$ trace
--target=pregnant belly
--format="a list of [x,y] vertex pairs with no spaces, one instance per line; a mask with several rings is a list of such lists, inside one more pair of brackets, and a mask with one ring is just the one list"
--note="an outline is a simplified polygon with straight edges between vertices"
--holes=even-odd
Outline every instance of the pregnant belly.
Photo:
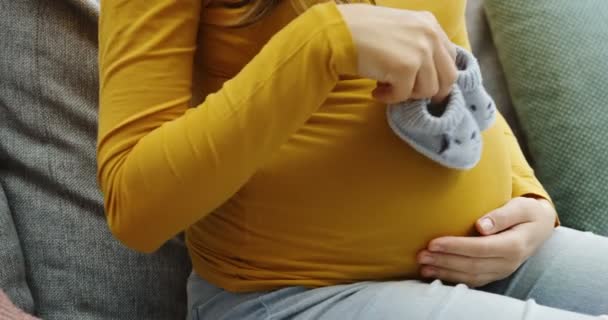
[[305,279],[319,285],[364,280],[373,280],[416,277],[415,254],[433,238],[446,235],[472,235],[474,222],[483,214],[506,203],[511,195],[511,174],[509,158],[504,145],[504,128],[497,125],[484,133],[484,149],[482,159],[478,166],[468,171],[451,170],[440,166],[417,153],[391,133],[384,118],[384,107],[379,105],[360,105],[361,98],[338,96],[333,97],[341,102],[332,104],[332,99],[299,131],[281,149],[230,201],[197,227],[201,254],[233,266],[240,277],[259,280],[282,281]]

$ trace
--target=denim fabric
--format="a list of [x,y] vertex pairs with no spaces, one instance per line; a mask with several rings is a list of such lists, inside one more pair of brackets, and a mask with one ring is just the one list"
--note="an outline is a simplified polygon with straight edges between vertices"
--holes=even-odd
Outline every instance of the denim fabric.
[[[96,180],[96,151],[98,83],[97,66],[97,20],[98,2],[91,0],[0,0],[0,182],[4,187],[16,231],[19,236],[25,264],[26,276],[35,304],[35,313],[46,319],[183,319],[186,314],[186,281],[191,268],[185,246],[181,240],[172,240],[154,255],[139,254],[125,248],[111,235],[105,221],[102,199]],[[1,259],[0,269],[19,267],[18,260]]]
[[608,238],[564,228],[558,228],[551,239],[511,277],[478,290],[472,290],[463,285],[447,286],[438,281],[429,284],[416,281],[386,282],[368,282],[314,289],[309,290],[301,287],[291,287],[275,291],[243,294],[229,293],[210,284],[194,274],[190,277],[188,288],[190,319],[247,320],[318,319],[322,320],[407,319],[465,320],[472,319],[510,320],[517,319],[540,319],[563,320],[594,319],[593,315],[608,314],[608,297],[605,292],[608,287]]

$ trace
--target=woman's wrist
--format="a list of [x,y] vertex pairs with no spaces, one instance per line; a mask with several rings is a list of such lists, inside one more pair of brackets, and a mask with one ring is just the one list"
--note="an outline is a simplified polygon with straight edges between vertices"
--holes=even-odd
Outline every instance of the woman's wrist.
[[551,222],[554,228],[561,225],[555,206],[553,202],[542,196],[534,194],[523,195],[522,197],[535,200],[535,203],[539,206],[540,210],[539,211],[546,214]]

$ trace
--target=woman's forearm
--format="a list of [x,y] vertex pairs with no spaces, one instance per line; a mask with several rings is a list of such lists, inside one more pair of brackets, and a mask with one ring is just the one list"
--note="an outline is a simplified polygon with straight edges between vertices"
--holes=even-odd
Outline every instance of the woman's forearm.
[[153,251],[173,236],[205,216],[232,196],[251,176],[310,116],[321,104],[338,80],[338,74],[356,74],[356,53],[349,32],[334,4],[328,3],[314,7],[274,36],[256,57],[218,92],[211,95],[197,108],[186,109],[190,98],[192,67],[199,8],[198,1],[156,1],[150,2],[105,0],[102,4],[102,18],[100,24],[100,58],[101,82],[99,143],[98,150],[99,180],[104,193],[108,222],[115,235],[128,246],[144,252]]

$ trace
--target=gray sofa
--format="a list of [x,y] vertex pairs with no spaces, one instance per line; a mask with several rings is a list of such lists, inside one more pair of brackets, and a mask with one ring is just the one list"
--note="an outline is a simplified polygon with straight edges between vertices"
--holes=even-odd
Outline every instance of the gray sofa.
[[[155,254],[142,255],[123,248],[109,233],[103,214],[102,197],[98,190],[95,175],[95,155],[97,96],[96,51],[98,4],[96,0],[58,0],[52,1],[30,0],[0,0],[0,288],[6,291],[19,306],[46,319],[183,319],[185,315],[185,282],[191,267],[182,239],[172,240]],[[487,86],[516,132],[518,127],[505,83],[481,8],[481,0],[471,0],[468,9],[472,45],[482,64]]]

